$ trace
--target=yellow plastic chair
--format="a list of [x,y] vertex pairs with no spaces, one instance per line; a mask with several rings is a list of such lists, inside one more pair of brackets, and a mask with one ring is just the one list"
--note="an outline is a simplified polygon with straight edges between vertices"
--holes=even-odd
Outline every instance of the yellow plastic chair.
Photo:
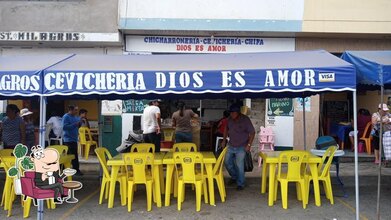
[[[333,158],[335,153],[337,149],[337,146],[332,146],[327,149],[322,157],[322,163],[318,165],[318,179],[323,182],[323,185],[327,200],[328,199],[329,199],[331,204],[335,204],[334,203],[331,180],[330,175],[330,169]],[[312,182],[312,177],[311,173],[307,173],[306,175],[307,189],[307,195],[309,195],[309,187],[311,180]]]
[[[4,149],[0,150],[0,168],[4,168],[5,172],[7,172],[9,168],[12,165],[10,164],[8,162],[6,163],[7,162],[1,160],[1,156],[12,156],[13,154],[13,149]],[[6,190],[5,192],[6,188],[5,190],[6,185],[4,185],[4,189],[3,190],[1,203],[0,205],[2,206],[4,205]]]
[[87,127],[80,127],[79,130],[79,142],[81,150],[84,146],[84,155],[86,160],[88,160],[89,153],[91,146],[96,146],[94,147],[98,148],[97,142],[92,139],[92,136],[89,128]]
[[[95,149],[95,152],[102,167],[103,173],[101,187],[100,193],[99,204],[102,204],[103,196],[104,194],[105,196],[105,200],[106,198],[107,200],[109,191],[111,174],[107,165],[107,160],[111,159],[113,157],[112,156],[108,150],[104,147],[100,147]],[[121,196],[126,196],[126,189],[127,191],[126,184],[126,180],[127,182],[126,175],[123,173],[118,173],[118,175],[116,181],[117,183],[117,180],[120,184],[120,188]]]
[[155,145],[151,143],[137,143],[133,144],[131,148],[131,152],[138,152],[149,153],[147,152],[155,153]]
[[49,146],[48,147],[48,148],[52,148],[57,150],[60,156],[63,155],[67,155],[68,151],[68,146],[64,145],[51,145]]
[[175,133],[175,129],[173,128],[162,128],[163,132],[163,137],[164,141],[173,141],[174,139]]
[[[185,184],[191,184],[195,185],[196,191],[196,211],[200,211],[201,207],[201,200],[202,188],[204,191],[204,197],[205,203],[208,203],[206,180],[203,169],[203,154],[196,152],[175,152],[173,155],[177,172],[176,172],[178,183],[178,195],[177,199],[178,203],[178,211],[182,210],[181,209],[181,204],[184,200],[185,196]],[[201,168],[200,173],[196,168],[196,164],[199,164]],[[179,171],[179,166],[182,171]]]
[[12,156],[13,154],[13,149],[4,149],[0,150],[0,164],[1,166],[4,170],[6,174],[6,178],[4,186],[2,195],[1,206],[4,206],[4,210],[8,210],[7,218],[11,216],[12,208],[12,202],[14,199],[13,182],[13,178],[9,177],[8,174],[8,169],[12,166],[14,165],[15,160],[10,161],[2,159],[3,156]]
[[181,143],[175,143],[173,146],[172,151],[175,152],[197,152],[197,147],[195,143],[187,142],[183,142]]
[[[284,209],[288,209],[288,182],[296,182],[296,188],[297,192],[298,200],[302,200],[303,207],[305,210],[307,203],[307,196],[305,176],[305,169],[303,169],[307,160],[309,156],[309,152],[305,151],[294,150],[292,151],[284,151],[280,153],[278,167],[278,172],[275,184],[275,192],[274,199],[276,200],[277,196],[277,192],[278,182],[280,183],[281,187],[281,191],[282,205]],[[287,172],[285,173],[281,172],[283,163],[287,163]]]
[[[153,153],[123,153],[123,159],[125,163],[126,167],[128,184],[128,212],[131,212],[133,199],[134,190],[134,186],[138,184],[145,184],[146,188],[147,200],[147,211],[151,211],[152,207],[153,181],[153,169],[154,157]],[[131,170],[133,172],[128,172]]]
[[[195,143],[187,142],[184,142],[180,143],[176,143],[173,145],[172,152],[197,152],[197,147]],[[177,194],[177,188],[178,190],[177,183],[178,183],[177,178],[176,180],[177,175],[175,175],[175,180],[173,181],[174,185],[174,195],[176,198]],[[176,172],[178,171],[181,172],[181,171],[180,167]]]
[[[32,199],[29,197],[25,198],[24,195],[22,198],[24,198],[23,201],[23,218],[28,218],[30,214],[31,205]],[[54,203],[54,199],[46,199],[47,207],[49,209],[54,209],[56,208],[56,204]]]
[[[216,181],[221,199],[222,202],[225,202],[226,194],[224,179],[223,169],[224,165],[224,161],[225,157],[228,147],[225,147],[224,149],[219,156],[216,163],[213,168],[213,177]],[[209,193],[213,193],[215,192],[211,192]]]

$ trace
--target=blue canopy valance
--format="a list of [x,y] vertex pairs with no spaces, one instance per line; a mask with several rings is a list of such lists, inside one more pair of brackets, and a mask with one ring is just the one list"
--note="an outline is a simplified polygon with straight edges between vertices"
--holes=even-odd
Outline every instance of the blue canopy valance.
[[43,70],[65,59],[70,57],[70,55],[50,55],[42,56],[0,56],[0,98],[5,99],[20,99],[24,97],[38,96],[43,94],[42,87],[43,82],[42,77],[42,70]]
[[325,51],[296,51],[294,52],[255,53],[232,54],[174,55],[132,55],[124,56],[102,55],[76,55],[43,71],[44,82],[43,95],[48,96],[65,96],[74,95],[78,96],[93,95],[104,96],[112,98],[129,95],[136,96],[166,96],[188,95],[185,97],[194,97],[198,95],[205,95],[218,97],[222,94],[227,95],[263,96],[265,93],[269,96],[300,96],[304,93],[317,93],[327,91],[355,91],[355,71],[353,66]]
[[214,98],[237,97],[293,97],[333,91],[354,91],[356,86],[355,69],[352,65],[325,51],[296,51],[292,52],[250,53],[235,54],[157,55],[91,55],[16,57],[0,57],[1,72],[0,83],[0,96],[27,96],[42,95],[56,98],[71,96],[75,98],[102,99],[153,98],[151,97],[170,98],[181,96],[185,98]]
[[384,86],[387,88],[391,88],[391,51],[347,51],[343,53],[341,58],[352,64],[356,67],[357,75],[357,82],[359,88],[370,89],[379,89],[380,86]]

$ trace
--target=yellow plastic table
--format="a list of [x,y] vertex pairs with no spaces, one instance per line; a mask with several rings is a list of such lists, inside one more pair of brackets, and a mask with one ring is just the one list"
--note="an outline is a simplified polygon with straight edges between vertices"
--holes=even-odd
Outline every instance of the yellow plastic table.
[[[267,173],[266,172],[268,166],[269,168],[269,184],[268,203],[269,207],[274,205],[274,200],[273,196],[274,192],[275,172],[277,164],[278,166],[279,156],[281,151],[267,151],[263,152],[260,152],[259,155],[262,159],[263,166],[262,169],[262,176],[261,193],[266,193],[266,177]],[[315,205],[320,206],[321,204],[318,177],[317,165],[322,162],[322,159],[315,155],[311,154],[307,161],[303,161],[308,164],[310,168],[311,174],[313,178],[314,189],[315,199]]]
[[[210,205],[215,205],[214,189],[213,178],[213,164],[217,163],[216,162],[216,159],[213,153],[214,152],[200,152],[203,156],[203,162],[206,169],[208,181],[208,185],[209,197]],[[166,180],[165,201],[165,206],[169,206],[170,204],[170,199],[171,189],[172,179],[174,167],[174,163],[173,152],[167,152],[163,160],[163,164],[167,165],[166,176]]]
[[[125,163],[123,159],[122,158],[122,154],[119,154],[107,161],[107,165],[112,167],[111,172],[110,189],[109,193],[108,208],[113,208],[115,191],[115,185],[118,173],[120,167],[125,165]],[[160,179],[160,171],[161,171],[160,167],[162,166],[163,162],[163,158],[166,153],[167,152],[159,152],[154,154],[154,182],[156,195],[156,199],[157,207],[161,207],[161,200]],[[121,199],[121,204],[122,206],[126,205],[126,196],[122,196]]]
[[[75,155],[71,154],[66,154],[68,155],[60,155],[59,163],[64,165],[64,169],[68,168],[72,168],[71,163],[72,160],[75,159]],[[68,176],[67,179],[68,181],[72,181],[72,176]]]

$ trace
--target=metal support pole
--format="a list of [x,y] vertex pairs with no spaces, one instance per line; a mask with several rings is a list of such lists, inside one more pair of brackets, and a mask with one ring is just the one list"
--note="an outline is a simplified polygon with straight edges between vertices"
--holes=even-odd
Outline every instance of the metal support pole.
[[[102,101],[100,100],[98,100],[98,135],[98,142],[100,146],[96,146],[96,147],[100,147],[103,146],[103,136],[102,138],[103,132],[103,123],[102,110],[101,105],[102,107]],[[100,182],[102,182],[103,176],[103,170],[102,166],[98,166],[100,167],[99,172],[99,178]]]
[[303,135],[304,141],[303,139],[304,143],[304,150],[306,150],[306,121],[305,114],[306,116],[305,111],[305,97],[302,98],[303,112]]
[[354,127],[354,140],[356,140],[354,143],[354,152],[355,174],[355,183],[356,207],[356,220],[359,220],[359,184],[358,161],[358,143],[357,120],[357,98],[356,91],[354,91],[353,94],[353,113],[354,121],[353,119]]
[[[47,101],[46,97],[42,96],[40,96],[40,112],[39,139],[39,144],[43,147],[45,147],[46,120],[46,107]],[[39,199],[38,201],[37,214],[37,220],[43,220],[44,214],[44,203],[42,199]]]
[[[382,158],[383,132],[383,117],[384,116],[380,115],[380,123],[379,142],[379,158],[380,162],[378,166],[378,186],[377,184],[378,189],[377,194],[377,209],[376,207],[377,213],[377,219],[380,220],[380,202],[381,184],[381,162]],[[381,102],[380,100],[381,105],[383,105],[384,95],[384,87],[382,84],[381,89]]]

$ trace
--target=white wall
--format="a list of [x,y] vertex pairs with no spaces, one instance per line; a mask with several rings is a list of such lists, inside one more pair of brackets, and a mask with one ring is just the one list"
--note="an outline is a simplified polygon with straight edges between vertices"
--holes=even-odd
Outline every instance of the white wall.
[[191,1],[175,0],[166,0],[162,1],[150,0],[120,0],[119,9],[121,18],[165,18],[182,19],[186,18],[193,19],[250,19],[283,20],[302,20],[304,9],[304,0],[245,0],[241,1],[233,0],[195,0]]
[[36,55],[59,54],[97,54],[95,55],[102,54],[115,54],[119,55],[122,54],[122,48],[120,47],[105,47],[99,48],[101,47],[81,48],[54,48],[42,47],[44,48],[36,47],[11,47],[1,48],[0,46],[0,55]]
[[121,142],[128,137],[129,133],[129,131],[133,131],[133,116],[142,116],[142,114],[130,113],[124,113],[120,116],[122,116],[122,137]]

